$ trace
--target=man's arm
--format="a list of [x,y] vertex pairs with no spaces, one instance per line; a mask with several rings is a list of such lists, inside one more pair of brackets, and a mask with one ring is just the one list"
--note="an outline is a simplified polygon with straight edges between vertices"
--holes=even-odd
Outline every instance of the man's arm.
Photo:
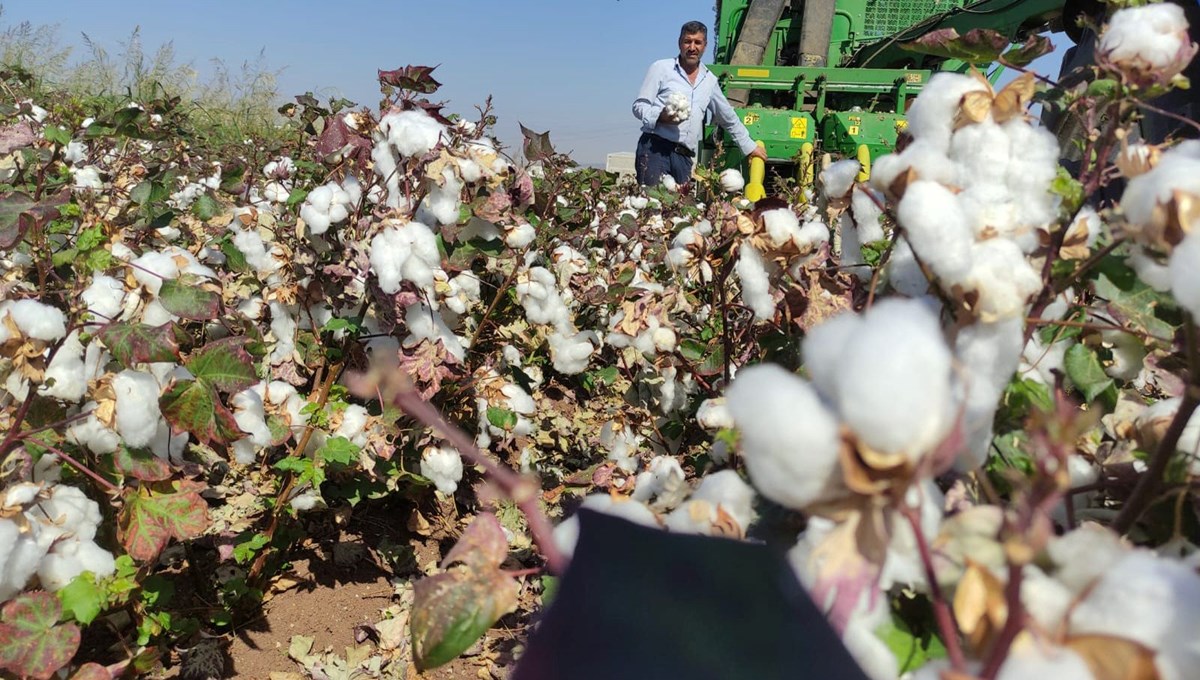
[[665,106],[657,100],[662,77],[662,72],[657,61],[648,70],[636,100],[633,104],[633,114],[645,125],[653,126],[659,122],[670,122],[669,117],[665,118]]
[[747,156],[755,155],[765,158],[765,152],[760,152],[757,145],[721,90],[718,86],[714,90],[709,106],[710,111],[719,125],[728,132],[743,154]]

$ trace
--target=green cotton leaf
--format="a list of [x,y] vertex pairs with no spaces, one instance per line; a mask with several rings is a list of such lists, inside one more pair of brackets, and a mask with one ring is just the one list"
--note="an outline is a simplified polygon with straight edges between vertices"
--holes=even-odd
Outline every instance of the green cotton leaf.
[[290,456],[280,460],[273,465],[274,469],[285,472],[296,474],[298,486],[309,482],[315,488],[319,487],[324,483],[325,475],[323,470],[315,466],[313,459],[300,456]]
[[1064,360],[1064,366],[1067,376],[1083,395],[1086,401],[1090,402],[1114,386],[1114,381],[1105,373],[1100,361],[1094,350],[1081,343],[1076,343],[1067,350]]
[[352,319],[336,318],[332,318],[324,324],[321,329],[322,332],[335,332],[340,330],[344,330],[352,333],[356,333],[360,330],[360,326]]
[[232,414],[219,400],[219,396],[213,386],[202,381],[185,380],[175,383],[160,398],[159,403],[162,414],[176,432],[183,431],[195,435],[201,444],[207,444],[212,441],[227,444],[243,437]]
[[901,674],[916,670],[931,661],[947,657],[947,651],[940,638],[932,635],[915,636],[902,619],[894,617],[876,630],[875,635],[882,640],[897,659]]
[[1139,279],[1132,270],[1115,258],[1103,262],[1098,268],[1100,272],[1094,283],[1095,293],[1108,301],[1107,310],[1113,318],[1124,326],[1136,330],[1143,330],[1158,339],[1169,342],[1174,336],[1176,326],[1164,320],[1157,315],[1158,310],[1175,307],[1169,295],[1156,291]]
[[679,344],[679,350],[683,357],[689,361],[701,361],[707,352],[707,345],[698,341],[691,339],[684,339]]
[[192,214],[202,221],[206,221],[211,219],[221,213],[222,207],[210,194],[204,193],[199,196],[192,204],[191,209]]
[[163,607],[171,601],[175,593],[175,586],[173,581],[158,574],[154,574],[146,578],[141,585],[140,594],[142,603],[150,607]]
[[448,663],[470,647],[502,616],[516,607],[519,585],[514,578],[495,568],[476,570],[466,565],[459,565],[450,570],[418,581],[414,587],[414,598],[410,630],[414,661],[418,669],[423,671]]
[[119,517],[119,537],[128,554],[135,559],[144,562],[156,559],[171,539],[188,540],[199,536],[208,528],[207,505],[197,491],[192,490],[162,493],[147,489],[125,494],[125,505]]
[[81,636],[80,628],[73,623],[57,625],[62,613],[62,605],[54,595],[43,591],[36,591],[22,594],[6,603],[0,611],[0,670],[6,669],[18,676],[47,680],[70,661],[78,649]]
[[1076,213],[1082,205],[1085,197],[1083,185],[1064,168],[1059,166],[1055,177],[1050,186],[1050,193],[1061,196],[1063,210],[1072,215]]
[[180,343],[186,341],[188,336],[178,325],[172,322],[157,326],[126,322],[114,322],[99,330],[98,337],[109,350],[113,357],[126,368],[131,368],[136,364],[158,362],[174,362],[180,358]]
[[486,416],[489,423],[496,428],[508,431],[515,427],[518,421],[517,415],[512,411],[504,408],[488,406]]
[[175,315],[187,319],[201,321],[215,319],[220,314],[221,300],[219,294],[203,285],[204,279],[195,275],[184,274],[176,279],[168,279],[162,282],[159,294],[159,300],[165,309]]
[[120,473],[128,477],[143,481],[161,481],[171,478],[172,470],[165,460],[156,456],[147,449],[131,449],[123,444],[114,455],[114,465]]
[[597,380],[606,385],[611,386],[616,381],[619,376],[619,372],[616,366],[610,366],[594,372]]
[[1049,38],[1043,35],[1032,34],[1021,45],[1016,45],[1004,52],[1001,58],[1006,65],[1020,67],[1028,64],[1040,57],[1052,52],[1054,47]]
[[184,365],[198,380],[223,392],[232,393],[242,391],[258,381],[252,359],[246,349],[247,339],[243,337],[231,337],[211,342],[193,352]]
[[887,239],[883,239],[860,245],[861,254],[865,263],[872,268],[878,267],[882,259],[883,255],[891,246],[891,241]]
[[80,251],[86,251],[94,249],[104,243],[105,239],[104,231],[102,226],[98,224],[91,227],[81,230],[77,237],[75,245],[76,249]]
[[218,241],[220,251],[226,257],[226,263],[230,270],[236,273],[248,272],[250,268],[244,254],[235,246],[230,238],[224,237]]
[[360,448],[345,437],[337,436],[328,439],[325,444],[316,454],[326,463],[332,463],[345,466],[351,464],[356,458]]
[[308,194],[308,191],[298,188],[291,191],[286,201],[286,206],[291,207],[304,201]]
[[237,537],[233,552],[234,558],[238,564],[245,564],[251,561],[259,552],[263,548],[270,542],[270,538],[264,534],[260,533],[245,532]]
[[899,44],[901,48],[913,52],[951,59],[957,59],[967,63],[980,64],[995,62],[1010,44],[1010,39],[996,31],[987,29],[972,29],[962,36],[953,28],[946,28],[930,32],[913,41]]
[[61,146],[65,146],[71,142],[71,133],[60,126],[48,126],[43,129],[43,135],[45,139],[53,143]]
[[57,591],[56,595],[59,599],[64,610],[70,614],[78,622],[86,625],[92,622],[107,604],[105,591],[96,583],[95,576],[92,572],[86,571],[78,575],[68,584]]

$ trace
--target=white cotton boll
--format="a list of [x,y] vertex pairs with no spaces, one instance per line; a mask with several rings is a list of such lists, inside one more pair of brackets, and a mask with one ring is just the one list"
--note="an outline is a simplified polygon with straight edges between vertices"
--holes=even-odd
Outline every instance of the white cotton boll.
[[445,134],[445,127],[421,108],[386,114],[379,122],[380,132],[385,135],[389,143],[403,156],[407,157],[424,155],[434,149]]
[[904,453],[914,461],[932,449],[945,435],[950,424],[951,356],[943,338],[936,313],[921,301],[889,299],[878,303],[864,314],[860,331],[849,338],[839,358],[834,397],[838,412],[863,443],[884,454]]
[[132,276],[154,296],[158,295],[164,280],[176,278],[179,274],[179,265],[173,257],[165,252],[149,251],[130,262]]
[[440,311],[432,309],[420,302],[406,307],[405,322],[410,333],[403,343],[406,347],[414,345],[421,340],[428,340],[432,342],[441,341],[448,353],[461,362],[465,357],[465,340],[454,334],[450,329]]
[[39,564],[45,556],[48,546],[43,545],[32,536],[21,532],[11,519],[0,519],[0,602],[6,601],[22,591],[29,580],[36,573]]
[[764,227],[773,245],[778,247],[794,239],[795,235],[800,232],[800,221],[796,214],[789,208],[778,208],[765,211],[761,214]]
[[[1143,247],[1134,246],[1131,250],[1126,262],[1135,272],[1141,280],[1153,289],[1159,292],[1166,292],[1172,290],[1172,276],[1169,265],[1170,259],[1165,264]],[[1181,268],[1183,260],[1179,260]]]
[[672,119],[677,122],[681,122],[686,120],[690,117],[691,109],[691,104],[689,96],[679,91],[671,91],[663,101],[665,110]]
[[98,405],[94,402],[86,402],[82,408],[81,412],[93,412],[87,417],[73,422],[68,426],[65,434],[68,441],[84,447],[97,454],[107,454],[116,451],[121,442],[121,437],[113,430],[106,427],[95,417],[94,412]]
[[653,458],[647,466],[646,470],[637,475],[634,490],[630,497],[633,500],[645,503],[664,494],[673,494],[683,487],[685,483],[685,475],[678,461],[674,458],[660,455]]
[[143,447],[149,444],[154,435],[161,415],[158,402],[160,391],[159,383],[148,373],[127,369],[116,375],[111,383],[116,396],[116,413],[115,428],[127,446],[134,448]]
[[661,183],[664,189],[674,192],[678,190],[678,184],[673,176],[669,174],[664,174],[661,178]]
[[63,588],[84,571],[90,571],[100,578],[110,575],[115,571],[115,561],[111,553],[98,546],[90,540],[67,539],[55,544],[54,548],[43,558],[38,568],[38,577],[42,585],[53,592]]
[[741,283],[741,292],[744,303],[753,310],[756,320],[768,320],[774,317],[775,311],[775,303],[771,295],[769,278],[763,261],[754,247],[747,241],[743,241],[739,248],[739,257],[735,266],[735,270]]
[[1109,376],[1122,381],[1131,381],[1137,378],[1144,365],[1144,361],[1147,351],[1142,341],[1137,335],[1117,330],[1107,330],[1101,332],[1101,337],[1105,343],[1111,345],[1112,361],[1110,365],[1105,366],[1105,371]]
[[586,370],[589,364],[589,359],[595,351],[595,343],[599,343],[595,331],[588,331],[567,335],[560,333],[556,330],[548,336],[551,359],[555,370],[565,375],[576,375]]
[[721,397],[707,399],[700,404],[696,413],[697,424],[707,431],[714,431],[722,429],[730,429],[734,427],[734,421],[728,407],[726,398]]
[[1011,241],[997,238],[975,243],[971,248],[971,268],[964,285],[965,289],[977,291],[978,297],[975,308],[976,313],[986,320],[1004,319],[1023,315],[1028,299],[1042,288],[1041,276],[1034,271],[1017,245]]
[[504,241],[508,246],[517,249],[521,249],[531,244],[536,236],[536,230],[531,224],[523,222],[505,230]]
[[271,301],[269,305],[271,316],[271,335],[275,341],[274,345],[268,358],[273,365],[291,360],[295,351],[295,338],[297,327],[296,320],[287,306],[279,302]]
[[234,419],[241,431],[249,435],[248,439],[250,443],[257,447],[265,447],[271,443],[272,437],[270,430],[266,422],[266,417],[263,399],[264,385],[260,383],[234,395],[231,401],[234,411]]
[[1027,639],[1023,644],[1015,644],[1003,663],[997,676],[997,680],[1029,680],[1035,678],[1053,678],[1057,680],[1094,680],[1094,676],[1086,662],[1076,653],[1068,648],[1054,647],[1047,642],[1037,642]]
[[953,133],[948,153],[950,160],[955,163],[958,169],[958,180],[955,184],[965,189],[980,184],[1001,183],[1006,175],[1012,153],[1010,149],[1010,138],[1000,126],[988,119],[980,123],[966,126]]
[[[879,578],[879,587],[885,592],[897,585],[924,590],[927,586],[925,571],[917,539],[910,524],[899,516],[894,515],[891,536]],[[908,488],[904,500],[905,505],[918,511],[919,523],[923,535],[928,541],[938,536],[943,517],[944,496],[933,481],[926,479]]]
[[1030,379],[1045,385],[1055,385],[1055,372],[1061,373],[1063,370],[1066,351],[1072,343],[1068,341],[1060,341],[1046,346],[1035,333],[1025,345],[1022,355],[1022,365],[1018,376],[1024,379]]
[[142,313],[141,323],[151,326],[160,326],[169,322],[178,320],[178,317],[167,310],[158,298],[148,301],[143,308]]
[[268,250],[262,238],[256,231],[239,229],[231,226],[229,231],[233,234],[232,244],[244,255],[247,264],[253,268],[259,276],[267,276],[278,270],[282,263],[276,256],[276,249]]
[[68,535],[74,536],[82,540],[89,541],[93,539],[102,518],[97,503],[89,498],[79,488],[63,485],[57,485],[52,490],[49,499],[41,501],[37,507],[38,517],[47,519],[50,523],[52,533],[54,537]]
[[438,491],[449,496],[454,493],[463,476],[463,465],[460,453],[456,449],[433,447],[427,447],[422,453],[420,468],[422,475],[434,483]]
[[719,176],[719,183],[723,191],[727,193],[734,194],[741,192],[745,186],[745,180],[740,171],[735,168],[731,168],[722,172]]
[[838,421],[817,396],[810,385],[777,365],[761,364],[741,370],[726,393],[728,409],[739,430],[747,469],[756,488],[766,498],[792,509],[802,509],[820,498],[838,466],[838,451],[841,444]]
[[1200,629],[1200,576],[1180,563],[1159,557],[1148,551],[1137,550],[1129,553],[1110,566],[1083,599],[1071,612],[1070,627],[1072,634],[1110,635],[1137,642],[1156,652],[1155,665],[1165,680],[1189,678],[1200,663],[1200,647],[1195,640],[1195,632]]
[[1179,243],[1170,256],[1168,266],[1171,291],[1180,305],[1196,320],[1200,319],[1200,237],[1193,231]]
[[650,333],[654,348],[658,353],[670,353],[674,351],[677,343],[677,338],[673,328],[666,326],[658,326],[651,329]]
[[1024,345],[1023,338],[1024,325],[1022,317],[1015,317],[994,323],[977,323],[960,330],[955,342],[955,357],[961,369],[959,377],[966,395],[963,401],[963,427],[967,445],[959,464],[965,469],[975,469],[986,460],[992,439],[993,419],[1001,397],[1018,366]]
[[886,238],[881,221],[883,214],[882,210],[879,206],[884,203],[883,197],[878,195],[872,190],[861,185],[855,187],[851,199],[851,209],[853,213],[853,219],[859,243],[866,244],[882,240]]
[[463,183],[448,169],[443,172],[443,180],[441,184],[430,182],[430,189],[419,205],[417,219],[432,224],[450,225],[457,223],[460,213],[460,202]]
[[437,248],[436,238],[428,226],[420,222],[412,221],[399,226],[389,226],[372,239],[370,250],[371,269],[378,276],[380,288],[386,293],[392,294],[399,291],[401,281],[409,280],[425,290],[433,285],[434,269],[440,268],[440,253]]
[[11,509],[30,504],[37,497],[44,487],[42,484],[27,482],[20,482],[9,486],[4,489],[3,500],[0,506],[6,509]]
[[802,344],[802,353],[804,366],[813,385],[823,396],[832,400],[836,396],[840,358],[850,340],[862,330],[863,317],[849,312],[844,312],[824,321],[809,330]]
[[1081,594],[1099,578],[1108,572],[1130,552],[1130,547],[1122,541],[1121,537],[1106,527],[1093,523],[1085,523],[1072,531],[1051,540],[1047,547],[1047,553],[1056,567],[1053,577],[1076,595]]
[[66,145],[63,151],[63,158],[66,163],[73,165],[77,164],[85,160],[87,155],[86,147],[81,141],[73,140]]
[[906,239],[900,238],[896,243],[886,266],[887,280],[892,289],[902,295],[910,297],[920,297],[929,292],[929,283],[911,247]]
[[102,274],[96,274],[91,283],[80,296],[86,306],[88,312],[96,316],[99,323],[117,319],[123,310],[126,296],[123,284],[115,278]]
[[293,497],[289,502],[290,507],[297,512],[305,512],[314,509],[320,503],[324,501],[318,492],[312,490],[308,490]]
[[825,197],[829,199],[844,197],[851,189],[862,166],[856,159],[844,159],[831,164],[821,172],[819,178]]
[[627,426],[610,420],[603,425],[600,434],[600,444],[607,452],[607,459],[615,462],[618,468],[626,472],[634,472],[638,467],[638,453],[644,438],[631,431]]
[[972,232],[954,194],[943,185],[929,181],[918,180],[909,186],[897,209],[897,217],[905,232],[906,239],[921,262],[927,265],[946,288],[964,280],[971,268],[971,248],[974,240]]
[[366,442],[365,430],[369,417],[369,413],[365,407],[355,404],[351,404],[342,412],[342,421],[334,432],[335,436],[345,437],[358,446],[363,446]]
[[[10,317],[24,337],[51,342],[66,336],[66,316],[56,308],[31,299],[0,302],[0,320],[5,316]],[[6,340],[8,337],[6,328],[2,337],[0,341]]]
[[722,470],[705,476],[696,490],[689,499],[695,501],[705,501],[719,508],[736,521],[743,534],[747,531],[754,517],[753,506],[755,495],[753,488],[744,482],[736,471],[730,470]]
[[1023,569],[1023,576],[1020,595],[1021,601],[1029,614],[1043,630],[1053,633],[1057,632],[1074,602],[1074,595],[1059,581],[1049,576],[1036,566],[1027,564]]
[[101,178],[99,169],[94,164],[81,167],[74,167],[70,169],[73,188],[79,190],[88,190],[99,191],[103,189],[104,184]]
[[955,114],[963,97],[969,92],[975,91],[986,92],[988,88],[987,84],[978,79],[965,75],[948,72],[940,72],[934,74],[923,88],[920,94],[913,102],[907,113],[908,131],[916,140],[927,142],[934,148],[943,152],[949,147]]
[[1188,140],[1165,152],[1155,167],[1149,171],[1129,180],[1120,202],[1121,209],[1128,223],[1123,228],[1136,236],[1151,226],[1155,221],[1156,206],[1168,203],[1176,190],[1193,195],[1200,195],[1200,141]]
[[[593,494],[585,498],[579,508],[586,509],[616,517],[647,527],[659,528],[658,520],[654,513],[642,503],[635,500],[614,497],[607,494]],[[577,516],[572,516],[555,527],[553,534],[554,541],[559,550],[568,556],[573,554],[579,535],[579,522]]]
[[88,377],[83,359],[84,347],[79,341],[79,331],[74,331],[66,338],[46,370],[38,393],[68,402],[77,402],[86,394]]
[[1183,70],[1196,52],[1188,37],[1188,23],[1182,6],[1167,2],[1122,9],[1114,14],[1102,32],[1096,50],[1100,58],[1114,65],[1137,82],[1165,82]]
[[262,196],[266,201],[274,203],[285,203],[290,196],[291,190],[286,184],[278,181],[272,181],[265,185]]

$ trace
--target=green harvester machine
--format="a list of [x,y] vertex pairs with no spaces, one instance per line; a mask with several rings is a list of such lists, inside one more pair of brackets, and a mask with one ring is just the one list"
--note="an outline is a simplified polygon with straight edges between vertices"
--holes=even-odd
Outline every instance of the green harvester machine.
[[[863,167],[860,179],[868,177],[872,158],[891,152],[906,124],[904,112],[935,70],[967,71],[972,64],[915,53],[900,46],[936,29],[955,28],[961,36],[976,28],[992,29],[1015,41],[1032,32],[1061,29],[1064,0],[764,0],[716,0],[715,63],[708,65],[753,138],[764,145],[773,172],[795,177],[803,186],[812,184],[814,153],[859,159]],[[707,164],[721,148],[721,165],[735,168],[744,160],[729,136],[710,126],[701,145],[700,162]],[[993,80],[999,76],[998,67],[988,73]]]

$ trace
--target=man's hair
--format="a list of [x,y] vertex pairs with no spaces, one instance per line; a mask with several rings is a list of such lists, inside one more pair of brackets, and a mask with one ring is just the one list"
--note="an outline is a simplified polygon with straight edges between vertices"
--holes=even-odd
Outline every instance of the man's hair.
[[681,40],[685,35],[702,34],[707,41],[707,28],[704,23],[697,21],[690,21],[682,25],[679,37]]

